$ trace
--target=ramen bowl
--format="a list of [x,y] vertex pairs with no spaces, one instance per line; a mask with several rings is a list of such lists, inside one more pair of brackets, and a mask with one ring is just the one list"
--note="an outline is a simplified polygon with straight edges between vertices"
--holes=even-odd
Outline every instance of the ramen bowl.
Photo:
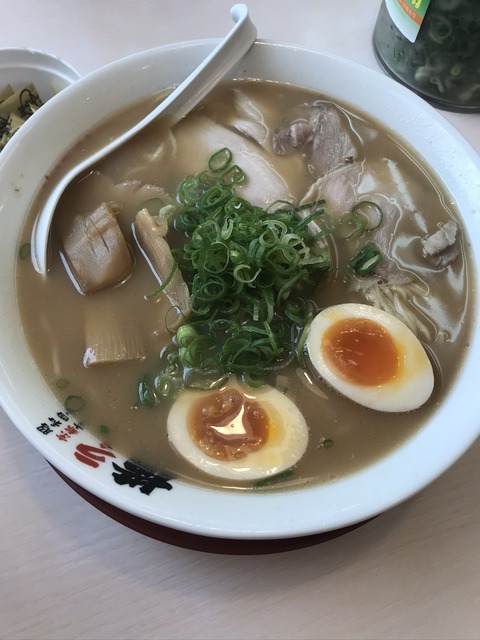
[[[467,350],[455,378],[421,428],[387,454],[353,472],[326,482],[275,490],[228,490],[153,473],[106,445],[56,399],[49,384],[41,376],[24,338],[17,302],[16,269],[26,213],[45,177],[70,147],[85,136],[95,124],[151,95],[153,91],[177,85],[212,49],[215,41],[198,41],[157,48],[122,59],[85,76],[50,100],[19,132],[14,143],[0,155],[0,221],[1,227],[0,276],[2,293],[0,351],[0,393],[2,405],[13,423],[47,461],[72,483],[104,503],[151,524],[194,535],[241,541],[289,539],[336,531],[363,522],[408,499],[441,475],[468,449],[480,433],[480,398],[476,390],[477,364],[480,358],[480,339],[475,299],[470,300],[472,316]],[[473,298],[480,273],[480,163],[477,155],[445,119],[413,93],[383,75],[346,60],[314,50],[259,40],[230,76],[234,78],[252,78],[299,85],[337,99],[365,113],[395,133],[445,188],[462,216],[464,241],[470,257],[469,284]],[[68,312],[60,306],[56,314]],[[42,154],[31,152],[41,148]]]

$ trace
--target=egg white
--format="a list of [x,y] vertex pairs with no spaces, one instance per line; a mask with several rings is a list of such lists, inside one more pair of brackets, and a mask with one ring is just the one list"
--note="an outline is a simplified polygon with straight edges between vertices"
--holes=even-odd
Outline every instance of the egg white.
[[[345,396],[357,403],[372,409],[388,412],[404,412],[416,409],[426,402],[432,393],[434,385],[434,376],[432,366],[425,349],[412,331],[396,317],[380,309],[364,304],[346,303],[329,307],[320,312],[312,322],[306,342],[306,347],[311,363],[323,379],[332,387]],[[325,333],[333,324],[349,318],[358,318],[372,320],[382,326],[390,335],[394,342],[400,358],[401,364],[398,375],[393,379],[384,383],[375,385],[362,385],[348,381],[340,372],[335,370],[325,358],[322,352],[322,341]]]
[[295,404],[281,392],[269,386],[258,389],[250,389],[231,382],[224,388],[236,388],[250,399],[255,399],[268,414],[275,424],[275,428],[262,448],[252,452],[239,460],[229,461],[215,459],[202,452],[190,437],[187,424],[187,417],[191,407],[202,395],[206,396],[211,395],[211,391],[204,392],[187,390],[182,392],[171,408],[167,420],[167,429],[169,441],[176,452],[196,467],[206,473],[219,478],[242,481],[259,479],[269,477],[288,469],[298,462],[305,453],[308,443],[308,429],[305,419]]

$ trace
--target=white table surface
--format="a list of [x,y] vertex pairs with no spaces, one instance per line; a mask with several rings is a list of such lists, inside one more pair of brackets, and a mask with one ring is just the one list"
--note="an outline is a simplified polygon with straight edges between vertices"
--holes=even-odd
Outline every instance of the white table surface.
[[[338,639],[480,639],[480,441],[461,460],[421,494],[345,536],[309,548],[261,556],[218,555],[180,548],[145,536],[117,523],[82,499],[64,483],[0,410],[0,637],[4,639],[178,639]],[[83,75],[117,58],[157,45],[183,40],[222,36],[230,27],[229,9],[233,2],[222,0],[27,0],[14,3],[1,0],[3,23],[0,46],[26,46],[47,50],[71,62]],[[260,37],[311,46],[378,68],[371,46],[371,38],[380,0],[295,0],[250,0],[249,7]],[[442,113],[480,153],[480,115]]]

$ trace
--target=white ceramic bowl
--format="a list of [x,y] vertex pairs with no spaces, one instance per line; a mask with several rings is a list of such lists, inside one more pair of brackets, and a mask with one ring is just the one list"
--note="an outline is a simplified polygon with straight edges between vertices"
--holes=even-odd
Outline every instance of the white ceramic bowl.
[[0,48],[0,90],[9,83],[15,92],[29,83],[34,84],[43,103],[48,101],[66,87],[79,79],[80,75],[74,67],[57,56],[44,51],[26,48]]
[[29,48],[0,48],[0,87],[9,82],[15,90],[29,82],[33,82],[45,102],[67,86],[76,81],[80,76],[76,69],[64,60],[48,52]]
[[[169,491],[158,487],[149,493],[141,483],[119,484],[114,481],[115,466],[122,468],[126,460],[114,452],[103,448],[89,435],[68,421],[49,433],[40,427],[63,410],[40,377],[28,353],[19,324],[15,295],[14,268],[20,231],[26,211],[45,174],[68,147],[89,130],[92,124],[122,107],[149,95],[153,90],[179,83],[211,50],[216,41],[199,41],[158,48],[115,62],[83,78],[51,100],[20,132],[16,141],[0,155],[0,279],[1,289],[0,326],[0,394],[3,406],[13,422],[38,451],[62,473],[95,496],[142,519],[185,532],[228,539],[281,539],[336,530],[365,520],[409,498],[441,474],[464,453],[480,433],[480,396],[477,389],[480,336],[476,317],[470,349],[453,388],[427,425],[393,453],[350,477],[329,484],[285,492],[226,492],[192,486],[172,479]],[[471,241],[476,280],[480,282],[480,164],[478,156],[441,115],[415,95],[386,76],[337,57],[302,48],[259,41],[231,76],[236,77],[256,77],[303,85],[336,97],[371,114],[413,145],[455,197]],[[42,154],[30,154],[31,148],[42,149]],[[59,440],[60,429],[67,436]]]

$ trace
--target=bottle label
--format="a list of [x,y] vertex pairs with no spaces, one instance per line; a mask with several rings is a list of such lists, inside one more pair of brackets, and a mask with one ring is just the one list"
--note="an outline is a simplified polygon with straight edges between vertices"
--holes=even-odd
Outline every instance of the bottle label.
[[385,0],[385,4],[391,19],[398,29],[412,44],[416,39],[427,10],[430,0]]

